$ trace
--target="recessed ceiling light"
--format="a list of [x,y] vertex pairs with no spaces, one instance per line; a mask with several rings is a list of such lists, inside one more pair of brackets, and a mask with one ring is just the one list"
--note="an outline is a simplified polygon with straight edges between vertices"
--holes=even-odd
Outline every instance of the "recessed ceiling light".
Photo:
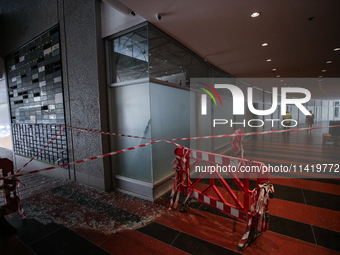
[[251,14],[252,19],[253,18],[255,18],[261,15],[260,14],[259,12],[255,12]]
[[278,79],[280,76],[281,75],[277,75]]
[[263,43],[262,46],[268,46],[268,43]]
[[340,49],[340,48],[335,48],[334,51],[339,51]]
[[323,68],[322,72],[326,72],[325,68],[324,70]]
[[329,64],[333,62],[332,61],[328,61],[325,63]]
[[272,69],[272,71],[276,71],[276,69]]
[[273,61],[270,59],[265,60],[268,62]]
[[319,76],[319,78],[322,78],[324,76]]

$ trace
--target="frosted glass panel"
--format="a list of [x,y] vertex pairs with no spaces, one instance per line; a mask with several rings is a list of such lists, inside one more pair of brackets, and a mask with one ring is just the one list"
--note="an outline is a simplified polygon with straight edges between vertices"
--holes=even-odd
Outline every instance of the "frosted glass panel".
[[[198,136],[208,136],[213,135],[212,121],[214,118],[212,114],[208,114],[206,115],[200,115],[199,118],[199,124],[198,122],[199,127]],[[212,139],[201,139],[197,141],[198,145],[198,149],[203,151],[212,152]],[[207,113],[212,113],[212,101],[209,97],[207,100]],[[216,106],[215,109],[217,108]]]
[[[151,126],[149,100],[149,83],[141,84],[120,87],[112,88],[112,100],[113,110],[112,110],[114,122],[114,132],[123,134],[127,134],[146,137],[151,137]],[[151,146],[145,146],[147,147],[140,148],[119,154],[114,156],[115,158],[115,174],[124,176],[148,182],[152,182],[151,167],[152,167],[151,158]],[[123,137],[115,137],[115,150],[122,149],[142,144],[149,142],[149,140]]]
[[[178,138],[190,136],[190,91],[152,83],[150,83],[151,109],[151,120],[152,137],[162,139]],[[175,145],[163,142],[152,145],[153,178],[153,182],[156,182],[172,173],[172,162],[174,159],[174,151],[177,147]],[[187,147],[189,147],[189,141],[175,141],[175,142]]]

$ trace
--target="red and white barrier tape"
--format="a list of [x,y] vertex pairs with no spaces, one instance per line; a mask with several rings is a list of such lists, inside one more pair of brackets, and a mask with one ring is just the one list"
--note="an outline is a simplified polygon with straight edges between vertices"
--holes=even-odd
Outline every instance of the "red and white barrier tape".
[[[295,131],[299,131],[317,129],[327,128],[340,127],[340,125],[328,126],[318,127],[304,128],[292,129],[282,130],[264,131],[245,133],[228,134],[220,135],[207,136],[195,137],[177,138],[167,139],[163,139],[151,138],[143,137],[113,133],[94,130],[84,129],[67,126],[64,126],[60,124],[60,126],[71,129],[75,129],[75,130],[88,132],[104,134],[112,135],[117,136],[127,137],[143,139],[156,140],[169,142],[173,141],[188,140],[205,139],[212,138],[233,137],[242,136],[261,135],[265,134],[282,133]],[[184,146],[174,143],[176,146],[180,146],[182,147]]]
[[52,167],[50,167],[38,170],[31,171],[20,174],[16,174],[8,176],[2,177],[1,176],[0,180],[11,178],[18,177],[31,174],[37,173],[49,170],[60,168],[62,167],[76,164],[93,160],[100,158],[101,158],[118,154],[124,152],[133,150],[139,148],[144,147],[148,145],[156,143],[162,141],[160,140],[156,140],[158,141],[154,141],[136,146],[108,153],[102,155],[96,156],[89,158],[72,162]]
[[44,150],[60,135],[64,130],[65,128],[64,126],[61,131],[45,146],[41,151],[28,161],[23,167],[16,171],[16,173],[20,172],[23,169],[31,162]]
[[58,124],[62,127],[76,130],[85,132],[89,132],[94,133],[103,134],[117,136],[126,137],[142,139],[155,140],[160,141],[164,141],[174,145],[178,147],[185,147],[183,146],[173,142],[170,141],[175,139],[169,139],[161,140],[163,139],[150,138],[137,136],[121,134],[117,133],[107,132],[95,130],[85,129],[73,127],[67,126],[65,126],[61,124]]
[[243,133],[235,134],[215,135],[211,136],[193,137],[184,138],[168,139],[163,141],[189,140],[199,139],[216,138],[229,137],[242,136],[261,135],[265,134],[282,133],[296,131],[310,130],[314,129],[331,128],[336,127],[340,127],[340,125],[334,125],[334,126],[314,127],[308,128],[290,129],[284,130],[264,131],[257,132]]
[[72,129],[80,131],[95,133],[102,134],[112,135],[116,136],[127,137],[143,139],[155,140],[159,140],[159,139],[143,137],[136,136],[130,135],[121,134],[108,132],[101,131],[95,130],[86,129],[73,127],[67,126],[65,126],[61,124],[59,124],[61,127],[66,128]]
[[[85,159],[69,163],[63,164],[58,166],[46,168],[44,169],[27,172],[23,174],[17,174],[0,178],[0,180],[5,179],[36,173],[63,167],[66,166],[80,163],[100,158],[117,154],[123,152],[146,146],[155,143],[162,141],[170,143],[180,147],[187,148],[179,144],[170,141],[189,140],[198,139],[215,138],[230,137],[241,136],[260,135],[265,134],[282,133],[287,132],[308,130],[326,128],[340,127],[340,125],[319,127],[306,128],[296,129],[282,130],[268,131],[245,133],[234,134],[218,135],[211,136],[193,137],[184,138],[166,139],[160,139],[150,138],[121,134],[105,132],[101,131],[84,129],[66,126],[60,125],[64,128],[60,133],[66,128],[69,128],[81,131],[96,133],[106,134],[120,136],[136,138],[145,139],[155,140],[155,141],[136,146],[121,150]],[[33,158],[20,169],[16,172],[18,172],[22,169],[35,158],[38,154]],[[57,136],[42,150],[43,151]]]

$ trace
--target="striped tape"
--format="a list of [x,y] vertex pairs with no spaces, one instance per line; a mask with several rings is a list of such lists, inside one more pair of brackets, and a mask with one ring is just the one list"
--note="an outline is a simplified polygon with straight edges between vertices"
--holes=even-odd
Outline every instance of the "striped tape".
[[296,131],[310,130],[314,129],[331,128],[336,127],[340,127],[340,125],[336,125],[334,126],[314,127],[308,128],[290,129],[284,130],[264,131],[256,132],[244,133],[234,134],[216,135],[210,136],[192,137],[184,138],[168,139],[164,141],[187,140],[203,139],[212,138],[233,137],[240,136],[262,135],[265,134],[282,133]]
[[96,156],[89,158],[76,161],[52,167],[50,167],[38,170],[31,171],[19,174],[10,175],[10,176],[1,177],[0,180],[17,177],[41,172],[59,168],[67,166],[94,160],[96,159],[103,158],[109,156],[115,155],[124,152],[129,151],[149,145],[159,142],[161,141],[159,140],[155,141],[154,141],[136,146],[108,153],[102,155]]
[[247,221],[248,219],[248,214],[244,212],[239,210],[234,207],[227,204],[225,204],[209,196],[203,194],[197,191],[193,190],[192,195],[195,199],[210,206],[236,218],[241,220],[242,221]]
[[[153,142],[146,143],[138,146],[132,147],[125,149],[116,151],[82,160],[72,162],[53,167],[46,168],[44,169],[27,172],[23,174],[17,174],[0,178],[0,180],[36,173],[63,167],[65,166],[72,165],[92,160],[109,156],[135,149],[149,145],[155,143],[162,141],[167,142],[173,144],[178,147],[182,147],[187,148],[183,146],[172,141],[201,139],[229,137],[242,136],[261,135],[265,134],[282,133],[287,132],[308,130],[326,128],[340,127],[340,125],[319,127],[304,128],[298,129],[280,130],[270,131],[254,132],[248,133],[230,134],[209,136],[195,137],[180,138],[170,139],[160,139],[143,137],[113,133],[86,129],[60,125],[63,129],[57,136],[46,145],[44,149],[43,149],[20,169],[16,173],[20,171],[30,163],[36,157],[53,142],[60,133],[66,128],[82,131],[94,133],[105,134],[126,137],[154,140]],[[201,157],[207,157],[207,155],[203,153]]]
[[[303,128],[294,129],[280,130],[264,131],[245,133],[228,134],[220,135],[205,136],[195,137],[177,138],[169,139],[164,139],[150,138],[137,136],[114,133],[100,131],[87,129],[77,128],[68,126],[64,126],[60,124],[60,126],[67,128],[76,130],[81,131],[96,133],[103,134],[118,136],[135,138],[162,141],[170,142],[171,141],[195,140],[200,139],[218,138],[243,136],[260,135],[278,133],[283,133],[287,132],[300,131],[316,129],[329,128],[340,127],[340,125],[328,126],[319,127]],[[184,146],[174,143],[176,146],[180,146],[182,147]]]
[[16,171],[16,173],[20,172],[23,169],[31,162],[44,150],[60,135],[64,130],[65,128],[64,126],[62,129],[50,142],[38,153],[26,163],[23,167]]

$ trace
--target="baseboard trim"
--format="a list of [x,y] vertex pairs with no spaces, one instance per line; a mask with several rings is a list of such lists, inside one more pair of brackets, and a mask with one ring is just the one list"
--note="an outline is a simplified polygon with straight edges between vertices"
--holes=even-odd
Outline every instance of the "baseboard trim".
[[174,173],[171,174],[152,184],[152,183],[142,181],[134,179],[127,177],[116,175],[115,178],[115,189],[123,193],[131,195],[150,201],[154,202],[155,200],[166,192],[172,187],[173,183],[173,179]]

